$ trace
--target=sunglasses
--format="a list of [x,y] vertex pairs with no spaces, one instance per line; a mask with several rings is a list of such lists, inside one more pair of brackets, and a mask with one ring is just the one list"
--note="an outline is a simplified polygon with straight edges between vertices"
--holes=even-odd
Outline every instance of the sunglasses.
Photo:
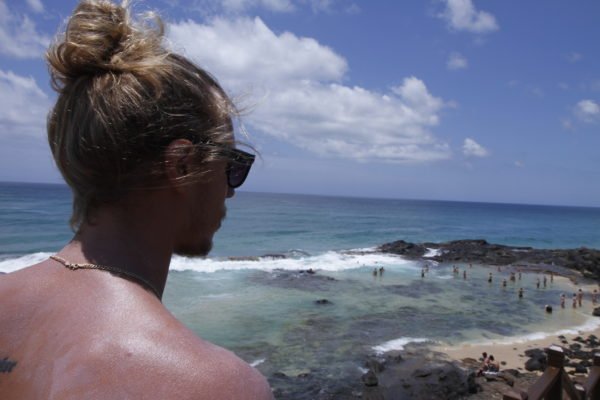
[[234,148],[227,151],[230,158],[226,170],[228,186],[232,189],[236,189],[242,185],[246,179],[253,163],[255,159],[255,155]]

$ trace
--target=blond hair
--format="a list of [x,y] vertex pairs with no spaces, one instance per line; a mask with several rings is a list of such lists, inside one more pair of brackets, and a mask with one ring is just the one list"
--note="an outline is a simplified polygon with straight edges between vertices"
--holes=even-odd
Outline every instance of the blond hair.
[[[60,171],[73,193],[73,211],[70,224],[74,230],[83,222],[89,222],[91,213],[101,205],[117,201],[132,190],[158,186],[164,177],[164,150],[176,138],[186,138],[193,142],[201,165],[222,157],[222,148],[232,146],[233,138],[232,117],[237,114],[233,103],[215,79],[185,58],[169,51],[163,43],[163,24],[157,15],[148,15],[137,20],[131,17],[128,2],[118,5],[106,0],[84,0],[77,6],[67,24],[64,34],[58,37],[48,50],[46,56],[49,66],[53,87],[58,93],[58,99],[48,118],[48,139],[53,156]],[[206,169],[190,172],[201,176]]]

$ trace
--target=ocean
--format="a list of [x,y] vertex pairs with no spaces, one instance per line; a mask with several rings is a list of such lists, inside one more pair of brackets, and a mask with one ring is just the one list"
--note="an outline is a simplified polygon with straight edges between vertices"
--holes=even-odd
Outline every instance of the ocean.
[[[270,377],[275,375],[294,377],[318,374],[336,379],[359,379],[365,355],[399,349],[412,342],[456,344],[468,342],[516,342],[581,329],[592,329],[600,324],[585,310],[558,307],[560,293],[572,294],[576,287],[566,280],[556,279],[545,288],[536,289],[535,284],[542,274],[526,273],[521,280],[504,287],[499,283],[507,274],[487,265],[457,265],[462,274],[452,274],[452,265],[432,264],[426,278],[421,277],[422,264],[398,256],[374,252],[375,246],[400,239],[413,242],[436,242],[460,239],[484,239],[492,243],[543,248],[600,248],[600,208],[329,197],[302,195],[238,192],[228,203],[228,215],[215,239],[214,249],[207,258],[173,257],[163,302],[174,314],[201,337],[232,350]],[[72,237],[68,222],[70,211],[70,191],[63,185],[0,183],[0,272],[10,272],[47,258]],[[554,305],[556,311],[549,315],[542,311],[545,304]],[[524,299],[517,299],[518,286],[525,289]],[[489,271],[495,273],[494,283],[486,282]],[[373,268],[385,269],[382,275],[373,276]],[[463,280],[462,270],[467,270],[468,278]],[[315,274],[301,272],[313,269]]]

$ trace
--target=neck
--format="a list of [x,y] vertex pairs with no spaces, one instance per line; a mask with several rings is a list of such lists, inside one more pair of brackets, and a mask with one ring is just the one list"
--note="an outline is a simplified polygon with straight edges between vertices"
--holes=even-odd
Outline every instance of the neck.
[[[84,263],[97,264],[115,268],[140,277],[148,283],[157,293],[161,299],[164,289],[174,245],[167,239],[173,236],[169,232],[168,218],[163,221],[161,217],[165,213],[150,207],[137,204],[134,210],[126,207],[106,207],[95,214],[94,224],[83,223],[73,240],[58,254],[70,263]],[[145,202],[146,205],[153,202]]]

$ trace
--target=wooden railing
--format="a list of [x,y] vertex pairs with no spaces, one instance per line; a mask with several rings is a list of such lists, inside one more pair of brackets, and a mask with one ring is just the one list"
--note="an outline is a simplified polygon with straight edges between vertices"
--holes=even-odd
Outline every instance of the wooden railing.
[[563,399],[563,393],[566,393],[567,397],[572,400],[596,400],[600,399],[600,353],[595,354],[593,358],[593,365],[590,369],[588,377],[584,384],[574,384],[564,369],[565,355],[561,347],[556,346],[552,346],[547,349],[548,365],[543,374],[526,392],[522,391],[518,393],[511,391],[504,394],[503,400],[559,400]]

